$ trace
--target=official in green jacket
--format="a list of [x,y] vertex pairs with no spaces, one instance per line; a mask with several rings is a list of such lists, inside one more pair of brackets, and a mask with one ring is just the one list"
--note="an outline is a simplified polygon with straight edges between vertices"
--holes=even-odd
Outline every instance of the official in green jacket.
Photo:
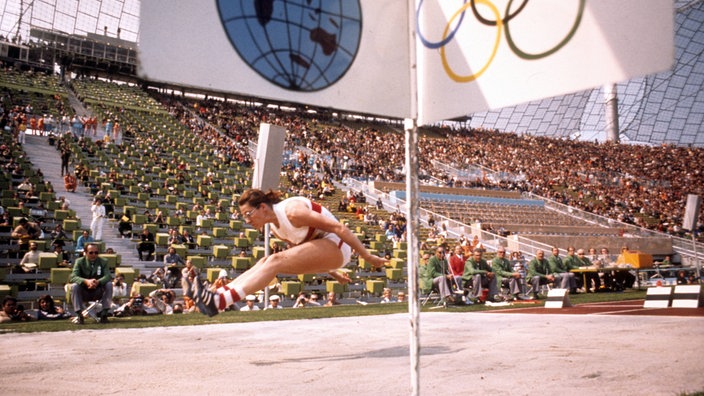
[[532,298],[537,299],[540,288],[540,285],[546,284],[555,280],[555,278],[551,272],[548,260],[544,258],[544,251],[539,249],[536,252],[536,257],[529,262],[528,271],[527,276],[532,288]]
[[514,271],[511,262],[505,257],[506,253],[505,248],[501,247],[497,251],[497,255],[492,259],[491,266],[492,270],[495,272],[497,279],[497,284],[508,288],[510,294],[514,300],[519,299],[519,294],[521,293],[522,279],[520,273]]
[[479,298],[482,294],[483,288],[488,288],[488,300],[496,300],[500,299],[497,281],[495,274],[492,268],[483,257],[483,249],[474,249],[473,254],[465,263],[465,269],[462,278],[465,284],[471,281],[473,295],[469,298]]
[[109,268],[107,260],[98,256],[99,252],[98,244],[90,243],[85,246],[84,255],[75,261],[70,278],[71,285],[71,298],[73,302],[74,310],[78,318],[77,323],[81,324],[85,321],[82,314],[84,302],[88,302],[100,300],[103,308],[100,314],[100,323],[107,323],[107,314],[112,302],[113,290]]

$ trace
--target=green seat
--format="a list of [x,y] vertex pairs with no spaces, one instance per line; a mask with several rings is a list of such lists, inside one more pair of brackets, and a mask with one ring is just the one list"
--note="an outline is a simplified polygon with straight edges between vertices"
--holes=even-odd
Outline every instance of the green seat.
[[216,258],[221,259],[226,258],[229,254],[231,250],[229,246],[223,245],[217,245],[213,246],[213,256]]
[[167,246],[169,238],[169,234],[167,233],[162,233],[158,232],[155,236],[155,241],[157,246]]
[[193,265],[198,268],[201,269],[205,268],[207,261],[206,257],[202,256],[187,256],[187,260],[191,260]]
[[182,244],[172,244],[170,247],[174,248],[177,254],[181,257],[186,257],[186,255],[188,250],[187,246],[186,246]]
[[402,270],[400,269],[392,268],[388,268],[384,271],[386,271],[386,277],[391,280],[396,281],[400,280],[402,277]]
[[305,283],[313,281],[314,277],[314,274],[298,274],[297,276],[300,281]]
[[38,269],[43,270],[47,270],[56,267],[58,260],[58,258],[56,254],[49,252],[43,252],[39,254],[38,265]]
[[116,254],[106,254],[104,253],[99,255],[102,258],[106,259],[108,263],[108,267],[112,270],[116,269],[118,261],[118,255]]
[[246,270],[250,268],[251,264],[251,258],[249,257],[241,257],[237,256],[239,257],[232,257],[232,267],[236,270]]
[[227,236],[227,229],[222,227],[214,227],[212,231],[213,235],[213,237],[218,238],[223,238]]
[[396,258],[392,258],[390,261],[390,266],[393,268],[397,269],[401,269],[406,266],[406,261],[402,259]]
[[281,290],[284,295],[290,298],[295,299],[296,297],[302,289],[302,285],[300,282],[290,281],[282,281],[281,284]]
[[249,245],[249,240],[245,238],[241,238],[235,237],[234,240],[234,246],[240,248],[247,248]]
[[393,251],[393,257],[398,258],[405,259],[407,256],[407,251],[405,250],[399,250],[397,249]]
[[218,279],[222,270],[221,268],[207,268],[207,270],[206,279],[211,283]]
[[254,259],[258,261],[260,259],[264,257],[265,253],[265,248],[263,247],[257,246],[259,247],[254,247],[252,250],[252,255],[254,258]]
[[133,282],[131,292],[133,294],[138,294],[144,296],[146,296],[153,291],[157,290],[158,286],[155,284],[151,283],[147,283]]
[[72,272],[72,268],[50,268],[50,287],[55,286],[62,287],[69,282],[70,276]]
[[207,248],[212,246],[212,243],[213,239],[211,236],[207,235],[198,235],[197,238],[197,245],[202,248]]
[[341,294],[345,291],[345,287],[346,285],[341,284],[337,281],[333,281],[329,280],[330,281],[326,281],[326,291],[329,292],[333,292],[337,294]]
[[81,223],[80,225],[80,220],[76,219],[64,219],[63,222],[63,226],[64,230],[68,232],[80,229]]
[[131,267],[117,267],[115,270],[115,275],[122,275],[126,284],[132,284],[136,278],[135,269]]
[[230,229],[235,230],[233,231],[238,231],[242,229],[243,225],[242,221],[238,220],[230,220],[229,225]]
[[371,294],[377,296],[381,295],[383,291],[384,285],[385,287],[385,282],[380,280],[367,280],[365,283],[365,290],[369,292]]
[[68,218],[69,216],[69,211],[67,210],[58,209],[54,211],[54,219],[57,220],[62,221]]

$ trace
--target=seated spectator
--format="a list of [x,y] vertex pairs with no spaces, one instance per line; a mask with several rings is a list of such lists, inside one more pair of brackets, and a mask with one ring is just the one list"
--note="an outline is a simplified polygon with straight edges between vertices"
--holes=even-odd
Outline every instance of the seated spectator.
[[64,250],[61,245],[54,245],[54,249],[53,253],[57,255],[57,267],[66,267],[70,266],[72,262],[72,258],[70,253]]
[[161,268],[156,268],[152,273],[147,279],[148,282],[158,285],[162,285],[165,274],[164,269],[160,267]]
[[39,261],[40,252],[38,250],[38,246],[36,242],[32,241],[29,246],[29,250],[23,257],[19,264],[20,269],[21,269],[25,272],[29,272],[36,271]]
[[124,280],[124,276],[122,274],[118,274],[113,281],[113,299],[118,302],[120,298],[127,297],[127,285]]
[[329,307],[333,306],[340,305],[340,302],[338,301],[336,293],[332,291],[329,291],[327,295],[328,298],[326,303],[324,305],[325,307]]
[[144,261],[144,253],[147,253],[146,261],[152,261],[155,250],[155,238],[153,233],[145,226],[139,236],[140,241],[137,245],[137,249],[139,256],[139,261]]
[[187,289],[187,285],[193,283],[194,279],[198,276],[200,272],[198,268],[194,266],[191,259],[187,259],[184,267],[181,271],[182,275],[181,277],[182,281],[182,286],[184,289],[184,293]]
[[166,288],[176,288],[180,284],[181,278],[181,270],[180,266],[185,264],[182,258],[176,253],[176,249],[172,247],[169,247],[167,253],[164,257],[164,266],[165,276],[164,280]]
[[559,255],[559,249],[556,247],[552,247],[552,255],[548,260],[550,267],[551,274],[554,276],[556,282],[560,284],[560,288],[569,290],[572,294],[576,293],[577,286],[574,272],[570,272],[570,268],[565,263]]
[[175,298],[175,293],[169,289],[158,289],[153,291],[149,294],[149,298],[145,303],[145,312],[148,314],[159,314],[170,315],[174,313],[173,305]]
[[483,257],[483,248],[474,248],[472,256],[466,261],[464,273],[462,278],[466,285],[471,284],[473,296],[469,296],[470,299],[481,299],[483,295],[483,288],[488,289],[487,297],[487,301],[496,301],[500,299],[496,275],[492,268]]
[[89,231],[84,229],[81,235],[77,240],[76,244],[75,251],[78,254],[82,254],[84,250],[86,245],[92,242],[94,242],[94,239],[89,235]]
[[65,245],[65,241],[70,239],[65,232],[61,223],[58,223],[51,232],[52,245],[54,246],[59,245],[63,248]]
[[64,311],[62,307],[56,306],[55,302],[50,295],[43,295],[38,299],[38,303],[37,320],[55,320],[62,319],[70,317],[70,314]]
[[397,293],[397,297],[396,302],[397,302],[401,303],[406,302],[406,295],[404,291],[400,291]]
[[14,296],[4,296],[2,309],[0,312],[0,323],[13,322],[22,322],[31,321],[35,319],[24,311],[24,307],[17,304],[17,300]]
[[115,309],[114,310],[114,315],[117,317],[135,316],[142,315],[146,314],[144,310],[144,298],[142,295],[133,292],[128,302]]
[[132,238],[132,225],[131,214],[128,209],[120,219],[118,223],[118,231],[121,237],[123,238],[127,237]]
[[189,249],[195,249],[197,245],[195,239],[187,230],[183,230],[181,237],[183,241],[183,245],[184,243],[188,248]]
[[76,192],[77,185],[77,181],[76,177],[72,174],[69,173],[64,176],[64,185],[67,192]]
[[245,301],[246,305],[240,308],[240,311],[258,311],[260,310],[259,306],[255,305],[256,299],[257,298],[253,295],[247,295],[245,299]]
[[21,218],[17,227],[13,230],[11,234],[11,238],[19,241],[20,251],[27,251],[29,248],[29,244],[30,240],[35,239],[40,239],[43,233],[43,232],[37,223],[30,222],[25,218]]
[[544,251],[539,249],[536,252],[536,257],[529,262],[527,276],[532,288],[532,299],[538,299],[539,297],[540,286],[555,281],[555,277],[552,275],[549,262],[544,257]]
[[84,319],[82,311],[84,302],[95,301],[100,300],[103,309],[99,312],[100,323],[108,323],[107,314],[112,302],[113,285],[111,281],[111,275],[107,260],[98,256],[99,252],[97,244],[89,243],[85,247],[85,255],[76,260],[70,277],[71,289],[71,298],[77,319],[76,324],[84,324]]
[[283,308],[280,304],[279,306],[280,300],[280,296],[275,294],[269,297],[269,305],[264,309],[266,310],[270,310],[274,309],[274,310]]
[[390,288],[384,288],[382,294],[382,298],[380,302],[381,303],[390,303],[395,302],[393,299],[392,295],[391,290]]

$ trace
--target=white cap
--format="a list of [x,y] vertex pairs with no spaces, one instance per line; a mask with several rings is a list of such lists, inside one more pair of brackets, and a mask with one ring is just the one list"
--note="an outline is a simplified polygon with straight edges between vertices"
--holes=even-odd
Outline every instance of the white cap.
[[226,270],[224,269],[220,269],[218,277],[221,278],[227,278],[228,274]]
[[280,300],[280,299],[279,295],[275,295],[277,294],[270,296],[269,299],[271,301]]
[[250,294],[251,295],[247,295],[245,299],[247,300],[245,301],[255,301],[256,299],[256,297],[255,296]]

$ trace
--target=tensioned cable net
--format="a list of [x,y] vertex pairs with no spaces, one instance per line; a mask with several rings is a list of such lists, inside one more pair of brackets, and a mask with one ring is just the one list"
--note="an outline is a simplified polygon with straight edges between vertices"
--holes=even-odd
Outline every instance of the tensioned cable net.
[[[663,143],[704,147],[704,82],[704,0],[676,0],[672,2],[675,10],[675,41],[676,51],[674,65],[670,71],[631,80],[617,84],[620,134],[621,142]],[[0,35],[25,43],[29,38],[30,26],[58,30],[66,33],[82,35],[89,33],[118,37],[130,41],[139,41],[139,0],[0,0]],[[469,125],[473,127],[493,128],[527,134],[577,138],[592,140],[604,140],[606,127],[603,88],[590,90],[501,109],[473,114]]]
[[[704,146],[704,77],[704,0],[690,1],[675,1],[675,60],[671,70],[617,84],[620,134],[621,142]],[[492,128],[526,134],[587,139],[603,141],[606,135],[604,92],[602,88],[595,89],[486,112],[473,114],[469,125],[473,127]]]

